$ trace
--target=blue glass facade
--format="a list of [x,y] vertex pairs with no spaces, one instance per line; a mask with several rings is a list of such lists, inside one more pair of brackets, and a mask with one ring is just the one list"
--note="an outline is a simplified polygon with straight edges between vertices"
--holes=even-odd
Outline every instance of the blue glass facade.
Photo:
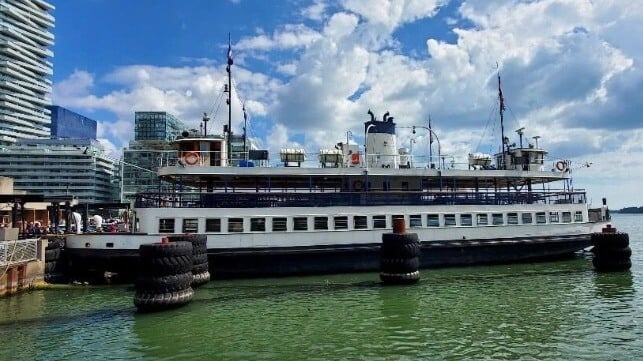
[[58,138],[91,139],[96,139],[97,133],[97,122],[94,120],[86,117],[62,107],[53,105],[47,107],[51,112],[51,138]]

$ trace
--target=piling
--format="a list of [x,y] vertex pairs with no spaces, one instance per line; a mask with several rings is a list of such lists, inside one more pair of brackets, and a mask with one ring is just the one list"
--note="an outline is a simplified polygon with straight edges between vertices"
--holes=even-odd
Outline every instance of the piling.
[[594,255],[592,260],[595,270],[599,272],[609,272],[630,270],[632,264],[630,259],[632,251],[629,245],[629,236],[627,233],[617,232],[616,228],[611,227],[611,225],[607,225],[600,233],[593,233],[591,237],[594,246],[593,251]]
[[382,243],[380,253],[380,280],[385,284],[413,284],[418,282],[420,278],[419,266],[420,244],[418,237],[416,233],[406,233],[406,228],[404,219],[393,219],[393,233],[384,233],[382,236]]
[[211,277],[209,271],[209,267],[207,251],[207,235],[203,234],[183,234],[179,235],[169,235],[167,239],[171,242],[182,241],[191,242],[193,249],[193,265],[191,271],[193,275],[192,287],[195,288],[200,286],[209,282]]

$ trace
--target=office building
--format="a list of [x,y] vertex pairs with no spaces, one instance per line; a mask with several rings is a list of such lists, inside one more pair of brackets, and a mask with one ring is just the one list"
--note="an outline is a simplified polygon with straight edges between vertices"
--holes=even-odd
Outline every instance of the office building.
[[96,139],[97,133],[97,121],[84,116],[63,107],[55,105],[46,107],[51,111],[51,138],[64,138],[87,139]]
[[53,6],[43,0],[0,0],[0,145],[8,145],[13,143],[19,138],[50,138],[50,111],[45,107],[51,104],[50,96],[52,83],[49,78],[52,74],[52,62],[53,52],[49,49],[54,43],[54,35],[49,31],[54,25]]

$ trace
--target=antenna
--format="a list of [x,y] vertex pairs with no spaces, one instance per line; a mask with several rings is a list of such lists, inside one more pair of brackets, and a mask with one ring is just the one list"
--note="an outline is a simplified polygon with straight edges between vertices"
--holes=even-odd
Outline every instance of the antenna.
[[523,132],[525,128],[526,127],[522,127],[518,129],[517,128],[516,132],[519,136],[520,140],[520,148],[524,147],[523,146]]
[[207,123],[210,119],[207,115],[204,111],[202,120],[203,122],[203,135],[206,136],[207,136]]
[[535,146],[537,150],[538,148],[538,139],[539,139],[542,137],[538,135],[536,136],[534,136],[531,138],[535,140]]

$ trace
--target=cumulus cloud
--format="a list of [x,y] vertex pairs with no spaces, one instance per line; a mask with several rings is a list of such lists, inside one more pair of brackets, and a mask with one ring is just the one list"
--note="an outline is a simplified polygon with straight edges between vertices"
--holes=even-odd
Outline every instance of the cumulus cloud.
[[[462,154],[477,149],[496,151],[500,137],[497,119],[497,70],[502,76],[502,84],[508,110],[505,114],[506,134],[517,141],[515,129],[525,127],[525,141],[533,142],[532,136],[541,136],[541,144],[550,150],[552,158],[565,157],[579,161],[593,159],[595,169],[603,170],[613,159],[605,154],[641,155],[643,100],[643,49],[638,38],[643,31],[643,6],[640,2],[571,0],[508,1],[502,0],[471,0],[455,5],[441,0],[376,0],[372,1],[346,0],[335,2],[315,0],[295,12],[308,21],[276,24],[273,29],[258,29],[234,44],[235,53],[271,65],[267,70],[250,70],[248,61],[235,62],[235,119],[241,119],[241,101],[253,115],[253,124],[262,130],[259,142],[274,151],[287,146],[305,146],[310,151],[331,146],[352,130],[359,144],[369,107],[379,116],[387,109],[394,115],[404,139],[409,140],[408,126],[425,124],[430,114],[445,154]],[[100,131],[106,138],[131,136],[134,110],[166,110],[196,126],[203,112],[224,112],[226,106],[216,102],[226,76],[222,62],[199,59],[181,67],[133,65],[116,68],[112,73],[96,76],[79,69],[54,87],[54,99],[63,105],[112,111],[118,116]],[[404,45],[404,27],[413,23],[415,37],[424,48],[415,48],[412,57]],[[439,20],[449,27],[452,36],[440,38],[432,32]],[[107,83],[117,89],[104,94],[95,94],[96,83]],[[643,177],[643,164],[629,169]],[[448,14],[440,14],[447,7],[451,7]],[[416,143],[417,150],[428,148]]]

